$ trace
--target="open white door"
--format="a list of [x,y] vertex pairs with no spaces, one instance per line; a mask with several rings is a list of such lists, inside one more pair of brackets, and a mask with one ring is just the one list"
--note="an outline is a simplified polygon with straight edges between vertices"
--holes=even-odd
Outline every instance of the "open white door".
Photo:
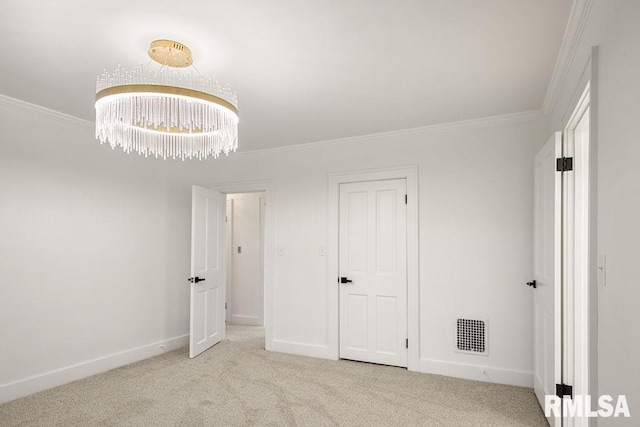
[[226,201],[224,196],[220,192],[204,188],[193,186],[192,193],[192,238],[191,261],[191,286],[190,333],[190,358],[194,357],[222,340],[225,334],[225,287],[224,276],[223,247]]
[[[555,385],[561,383],[561,240],[561,209],[562,205],[561,192],[561,174],[556,172],[556,158],[562,158],[562,133],[557,131],[535,157],[534,172],[534,281],[534,390],[540,404],[544,409],[545,395],[556,395]],[[559,418],[551,417],[547,420],[552,427],[561,425]]]

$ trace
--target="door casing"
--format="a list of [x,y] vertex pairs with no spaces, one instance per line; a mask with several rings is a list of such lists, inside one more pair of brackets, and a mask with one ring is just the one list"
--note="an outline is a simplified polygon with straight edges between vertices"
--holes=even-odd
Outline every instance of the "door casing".
[[419,245],[418,222],[418,166],[408,166],[403,167],[329,174],[328,227],[329,231],[327,252],[328,260],[327,286],[328,290],[328,354],[330,359],[339,360],[339,286],[337,281],[339,273],[339,206],[340,184],[347,183],[396,179],[405,179],[407,184],[407,297],[408,303],[407,312],[408,324],[407,333],[409,342],[408,349],[408,370],[419,371],[420,346],[419,323],[419,309],[420,305],[419,284]]
[[219,183],[213,184],[209,187],[226,194],[233,193],[265,192],[264,223],[264,234],[263,257],[264,262],[263,277],[263,314],[265,333],[265,349],[268,351],[274,351],[274,345],[273,341],[274,333],[273,329],[274,321],[274,237],[274,186],[272,181],[268,180],[255,181],[224,183]]
[[233,228],[233,199],[226,199],[226,219],[224,240],[225,248],[225,276],[226,298],[227,307],[225,306],[226,311],[225,314],[225,320],[227,323],[231,323],[231,315],[232,299],[231,284],[233,279],[232,274],[232,266],[230,253],[232,252]]
[[[593,337],[592,302],[597,296],[597,280],[592,271],[592,263],[595,253],[593,239],[595,235],[591,208],[594,182],[591,177],[593,166],[591,157],[593,152],[591,120],[590,82],[588,82],[564,130],[563,149],[570,156],[574,158],[574,172],[568,175],[563,189],[564,195],[563,205],[567,207],[563,223],[566,227],[563,244],[563,263],[566,267],[563,279],[563,339],[562,382],[573,386],[574,396],[596,396],[592,391],[590,370],[592,369],[592,342]],[[570,418],[564,413],[564,425],[569,427],[588,426],[590,421],[586,417]],[[586,136],[577,134],[579,126],[585,124],[582,119],[586,120]],[[597,407],[596,402],[592,400],[592,407]]]

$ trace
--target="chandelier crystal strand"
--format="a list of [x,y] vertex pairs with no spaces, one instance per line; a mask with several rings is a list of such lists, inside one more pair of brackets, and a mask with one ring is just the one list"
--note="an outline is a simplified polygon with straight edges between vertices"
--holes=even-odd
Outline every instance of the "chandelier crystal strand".
[[164,66],[158,71],[151,70],[141,65],[130,71],[118,66],[114,73],[104,72],[96,81],[96,137],[102,144],[107,143],[114,149],[119,145],[126,153],[135,152],[141,155],[168,158],[192,158],[205,159],[210,156],[216,158],[222,153],[226,155],[237,150],[238,134],[237,95],[228,85],[222,86],[213,78],[205,78],[192,72],[182,74],[176,69]]

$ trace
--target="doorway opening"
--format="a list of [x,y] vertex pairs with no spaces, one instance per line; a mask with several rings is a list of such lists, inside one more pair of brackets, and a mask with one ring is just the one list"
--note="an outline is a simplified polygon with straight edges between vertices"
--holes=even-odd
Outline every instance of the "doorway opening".
[[[274,351],[273,312],[274,274],[274,215],[275,207],[273,182],[268,180],[212,184],[210,188],[222,194],[225,206],[222,211],[226,213],[226,195],[242,195],[252,193],[260,193],[264,199],[262,205],[262,229],[261,233],[262,237],[262,252],[259,256],[261,272],[260,271],[261,284],[259,301],[262,305],[259,311],[261,318],[260,322],[264,328],[264,348],[268,351]],[[233,247],[233,239],[225,236],[224,245],[222,249],[224,269],[226,277],[228,264],[228,257],[227,250]],[[235,244],[235,251],[237,256],[238,246],[241,246],[241,253],[245,255],[245,249],[242,244]],[[227,282],[225,277],[225,294],[230,294],[232,300],[234,290],[227,292],[226,286]],[[222,306],[225,313],[222,320],[226,324],[227,320],[223,302]],[[224,222],[223,232],[227,235],[226,223]],[[236,317],[236,322],[241,318]],[[232,309],[230,315],[234,315]],[[224,301],[227,302],[226,295]]]
[[[262,274],[261,302],[262,306],[260,313],[264,330],[264,348],[268,351],[274,351],[273,315],[274,263],[273,253],[274,241],[274,185],[270,180],[214,184],[207,188],[193,186],[192,195],[192,221],[191,290],[190,331],[191,341],[190,348],[195,350],[196,343],[203,342],[196,351],[190,351],[191,358],[225,338],[226,315],[225,305],[226,299],[226,269],[227,261],[226,246],[226,194],[262,193],[264,196],[262,230],[263,239],[261,260]],[[207,287],[216,287],[210,292],[200,292]],[[204,340],[203,336],[211,337]]]
[[227,323],[251,326],[264,326],[264,253],[265,219],[266,197],[265,192],[253,192],[249,193],[226,193],[226,230],[225,235],[226,267],[226,312],[225,319]]

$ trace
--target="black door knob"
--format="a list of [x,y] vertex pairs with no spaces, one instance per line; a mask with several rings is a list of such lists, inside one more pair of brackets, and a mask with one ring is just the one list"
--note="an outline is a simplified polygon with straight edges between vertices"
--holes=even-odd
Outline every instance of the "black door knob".
[[201,281],[205,281],[207,279],[203,278],[200,278],[196,276],[197,277],[189,278],[188,281],[192,283],[197,283]]
[[344,284],[347,283],[351,283],[352,281],[345,277],[340,277],[340,283]]
[[531,281],[533,282],[527,282],[526,284],[529,286],[534,288],[535,290],[536,286],[536,280]]

